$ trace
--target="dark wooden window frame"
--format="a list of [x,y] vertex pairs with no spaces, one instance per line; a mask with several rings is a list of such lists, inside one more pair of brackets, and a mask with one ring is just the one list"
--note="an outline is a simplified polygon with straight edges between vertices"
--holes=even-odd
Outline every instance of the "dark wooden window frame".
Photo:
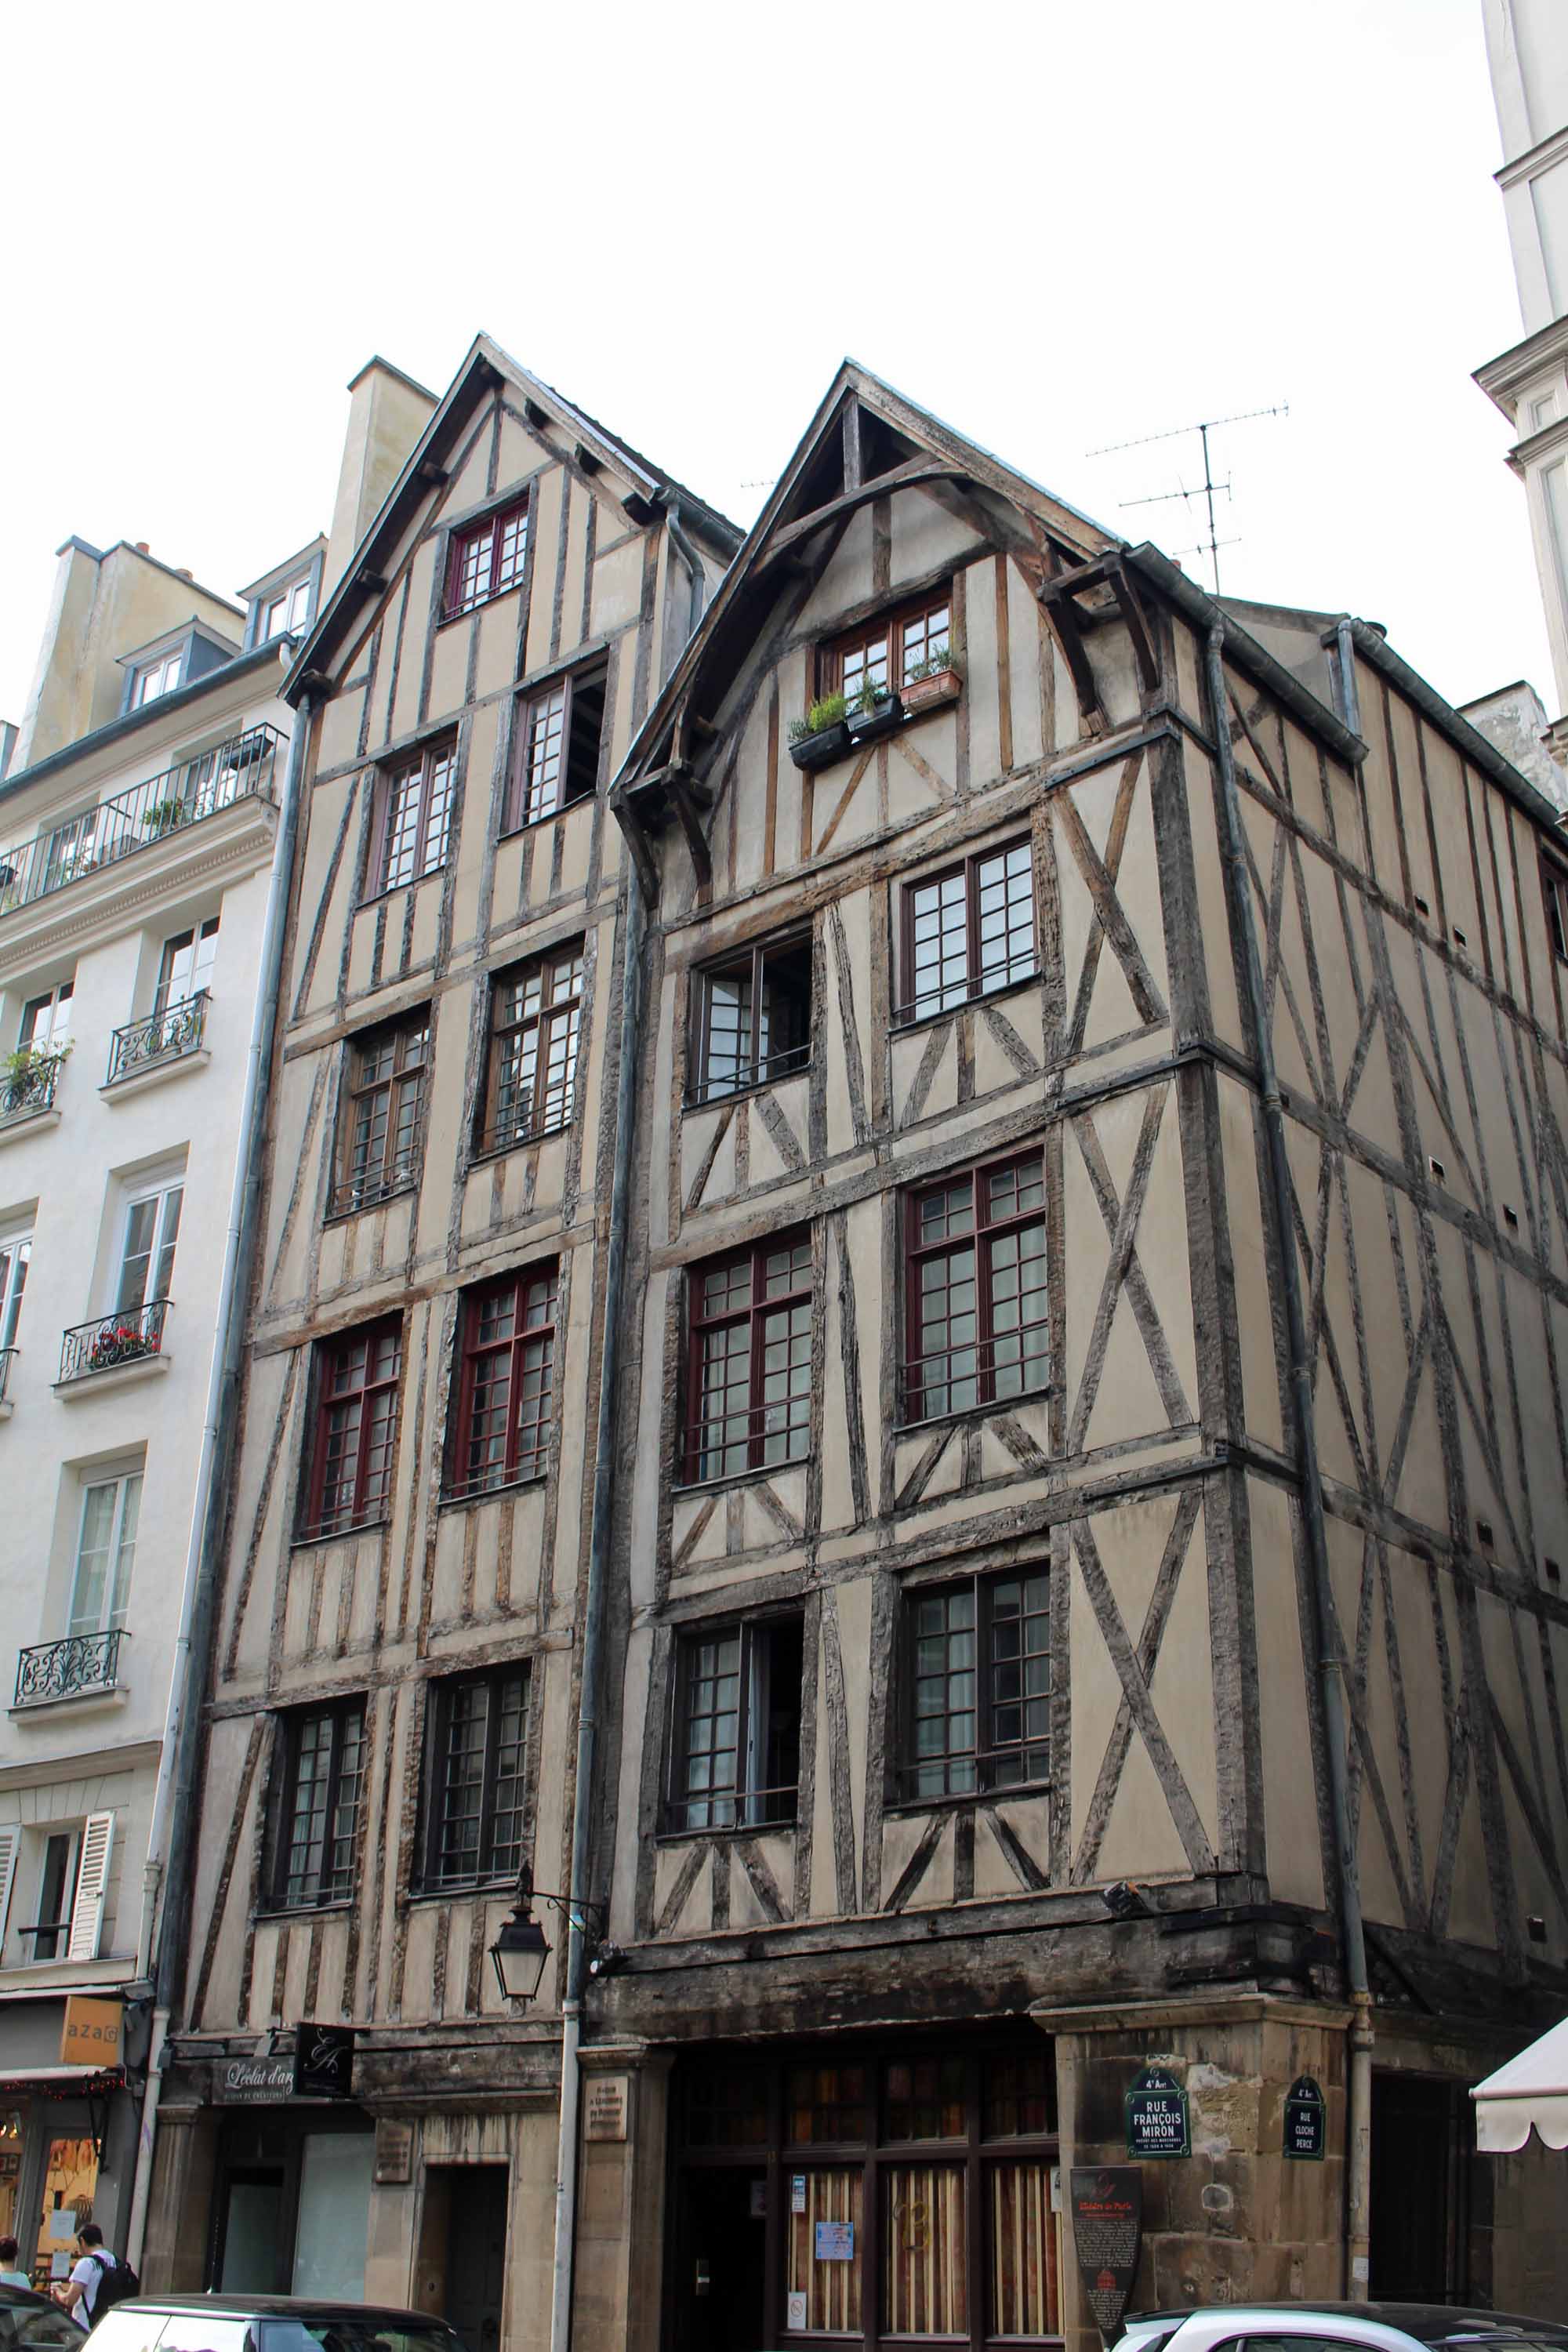
[[[1041,1578],[1047,1582],[1047,1625],[1050,1632],[1049,1562],[1045,1557],[1009,1567],[904,1584],[900,1592],[898,1650],[898,1759],[893,1779],[892,1803],[895,1810],[921,1811],[974,1803],[994,1796],[1047,1797],[1054,1787],[1054,1759],[1049,1758],[1043,1775],[1000,1780],[982,1768],[1041,1747],[1054,1748],[1054,1723],[1041,1740],[1026,1736],[998,1748],[991,1729],[996,1706],[993,1676],[999,1663],[993,1649],[994,1594],[999,1584]],[[922,1761],[948,1765],[953,1754],[971,1756],[974,1766],[973,1787],[921,1792],[912,1785],[922,1760],[915,1750],[916,1613],[921,1601],[960,1592],[972,1592],[974,1603],[973,1624],[975,1736],[973,1750],[952,1751]],[[1056,1654],[1047,1648],[1053,1688]],[[1024,1692],[1019,1704],[1040,1695]],[[1047,1719],[1053,1698],[1047,1693]]]
[[[559,673],[517,697],[512,738],[502,806],[500,832],[502,838],[547,823],[595,796],[599,760],[608,719],[608,656],[603,654],[563,673]],[[563,696],[556,799],[551,807],[527,814],[532,713],[538,707],[558,692]],[[568,793],[577,690],[595,683],[603,683],[606,698],[601,717],[594,782]]]
[[[993,1255],[996,1239],[1036,1226],[1047,1227],[1047,1202],[1000,1219],[990,1219],[984,1196],[988,1178],[1009,1169],[1037,1168],[1043,1191],[1049,1181],[1043,1144],[959,1165],[905,1191],[900,1200],[905,1346],[900,1369],[900,1425],[909,1426],[1010,1405],[1050,1393],[1048,1313],[1052,1268],[1047,1263],[1047,1376],[1038,1385],[998,1397],[995,1385]],[[920,1270],[927,1260],[950,1255],[972,1245],[975,1255],[976,1338],[967,1348],[977,1359],[973,1375],[925,1375],[921,1369],[930,1359],[914,1351],[921,1331]],[[969,1234],[921,1242],[919,1218],[921,1202],[967,1179],[973,1183],[973,1221]],[[973,1378],[979,1392],[973,1403],[923,1410],[924,1392],[935,1385],[950,1387],[963,1378]],[[956,1343],[946,1355],[966,1352],[965,1343]],[[911,1410],[918,1396],[922,1409]]]
[[[404,1365],[402,1317],[394,1314],[315,1342],[308,1423],[308,1454],[301,1486],[301,1509],[295,1540],[307,1542],[346,1534],[381,1523],[390,1516],[400,1418],[400,1394]],[[354,1494],[349,1515],[323,1524],[323,1507],[331,1418],[333,1410],[357,1395],[361,1402],[359,1427],[354,1444]],[[376,1379],[366,1378],[357,1389],[331,1392],[331,1378],[332,1364],[363,1340],[368,1349],[395,1331],[398,1339],[393,1371]],[[390,1459],[384,1494],[372,1498],[368,1493],[369,1454],[375,1425],[369,1409],[371,1399],[391,1392]]]
[[[585,940],[580,937],[490,973],[483,1084],[473,1136],[472,1155],[476,1160],[494,1156],[569,1127],[576,1115],[580,1100],[578,1075],[584,1043],[582,1022],[586,977],[584,966]],[[533,1103],[527,1119],[509,1118],[503,1121],[496,1110],[506,1042],[531,1028],[537,1032]],[[575,1016],[575,1031],[564,1101],[559,1116],[544,1116],[549,1091],[541,1087],[538,1073],[546,1067],[551,1037],[559,1024],[571,1029]],[[496,1020],[503,988],[522,982],[535,969],[542,974],[539,1011],[499,1027]],[[547,989],[558,967],[575,963],[579,968],[576,993],[558,1000],[547,997]]]
[[360,1785],[355,1797],[357,1839],[359,1810],[364,1802],[366,1695],[353,1694],[325,1705],[294,1708],[279,1715],[268,1836],[268,1864],[264,1884],[264,1909],[294,1911],[349,1904],[353,1898],[353,1883],[342,1885],[323,1875],[313,1894],[289,1894],[288,1890],[301,1741],[307,1725],[331,1720],[334,1732],[324,1811],[327,1843],[333,1839],[332,1824],[341,1801],[343,1752],[343,1727],[357,1716],[359,1725]]
[[[814,1298],[814,1280],[808,1277],[803,1287],[768,1298],[757,1296],[768,1255],[812,1241],[811,1225],[804,1223],[770,1235],[744,1248],[719,1254],[691,1265],[687,1272],[685,1377],[686,1420],[679,1453],[680,1484],[710,1484],[767,1467],[781,1471],[809,1458],[809,1448],[770,1465],[764,1458],[768,1433],[761,1425],[765,1347],[762,1327],[766,1318]],[[750,1322],[747,1462],[744,1468],[700,1475],[703,1450],[701,1408],[704,1334],[743,1321]],[[749,1260],[752,1265],[752,1298],[749,1306],[709,1317],[700,1312],[700,1291],[704,1278],[722,1267]],[[814,1356],[818,1335],[814,1327],[811,1338]]]
[[879,610],[866,620],[834,635],[816,648],[816,693],[818,698],[841,690],[846,656],[886,635],[889,646],[888,682],[891,691],[900,692],[905,682],[904,642],[907,626],[945,606],[949,614],[949,631],[945,641],[952,646],[952,577],[940,584]]
[[[452,529],[447,550],[441,617],[443,623],[461,618],[499,596],[523,585],[532,527],[530,493],[518,496],[510,495],[487,512]],[[468,550],[487,539],[489,543],[485,569],[486,583],[481,592],[461,601],[459,585]],[[521,517],[524,524],[524,538],[521,559],[512,576],[497,585],[506,526]]]
[[[331,1221],[357,1213],[416,1186],[420,1177],[430,1052],[430,1008],[426,1006],[352,1034],[345,1042],[345,1066],[333,1157],[333,1179],[326,1214]],[[367,1169],[356,1175],[352,1168],[363,1107],[384,1091],[388,1097],[387,1118],[378,1175]],[[363,1080],[363,1056],[387,1040],[394,1045],[394,1066],[388,1077]],[[403,1097],[411,1089],[416,1097],[409,1152],[405,1160],[396,1151]],[[424,1033],[418,1060],[410,1064],[403,1058],[413,1036]]]
[[[761,1022],[767,963],[790,953],[804,953],[810,961],[813,936],[809,926],[773,934],[702,965],[693,974],[689,1057],[686,1098],[689,1108],[731,1099],[804,1071],[810,1066],[816,1014],[815,990],[808,977],[805,1043],[762,1056],[760,1051]],[[704,1076],[710,1040],[711,982],[736,973],[750,961],[752,1002],[747,1076],[738,1074],[733,1084],[719,1083],[710,1086]]]
[[[690,2136],[691,2093],[699,2075],[690,2057],[682,2060],[672,2118],[672,2156],[678,2171],[768,2170],[773,2151],[782,2179],[817,2168],[861,2167],[862,2330],[853,2333],[792,2334],[784,2325],[784,2236],[790,2225],[787,2196],[768,2199],[764,2249],[764,2339],[807,2348],[826,2346],[834,2352],[873,2352],[884,2341],[905,2348],[945,2344],[950,2352],[980,2352],[986,2347],[1060,2346],[1062,2336],[998,2337],[992,2329],[985,2225],[985,2177],[988,2167],[1025,2161],[1048,2168],[1061,2161],[1052,2043],[1038,2053],[1014,2035],[966,2034],[956,2049],[950,2030],[928,2042],[917,2031],[900,2037],[797,2046],[785,2057],[752,2067],[744,2058],[721,2063],[730,2084],[749,2077],[760,2084],[759,2136],[728,2142],[699,2142]],[[967,2335],[943,2337],[883,2336],[881,2315],[884,2170],[945,2160],[964,2168]],[[955,2054],[964,2065],[964,2133],[952,2137],[896,2140],[888,2135],[883,2084],[888,2065]],[[864,2067],[867,2074],[867,2136],[857,2139],[796,2141],[790,2137],[789,2077],[793,2067]],[[988,2060],[1038,2058],[1047,2065],[1048,2128],[1041,2133],[986,2134],[985,2067]],[[1063,2260],[1058,2277],[1058,2299],[1065,2304],[1068,2244],[1065,2231],[1056,2240]],[[677,2294],[672,2264],[667,2272],[667,2311]]]
[[[505,1272],[463,1292],[459,1315],[455,1383],[456,1403],[443,1499],[473,1501],[546,1475],[552,1455],[560,1315],[559,1266],[555,1261],[542,1261]],[[504,1456],[500,1477],[465,1477],[461,1465],[470,1438],[479,1359],[499,1355],[503,1348],[510,1356]],[[540,1442],[524,1454],[519,1444],[518,1407],[526,1350],[542,1341],[549,1379],[546,1416],[540,1423]],[[510,1289],[516,1294],[513,1331],[510,1339],[481,1348],[476,1337],[481,1303]],[[529,1289],[546,1278],[552,1284],[550,1322],[529,1327],[520,1319]]]
[[[750,1786],[744,1778],[753,1647],[760,1638],[773,1643],[780,1628],[793,1628],[804,1639],[804,1613],[797,1608],[681,1627],[673,1646],[670,1664],[662,1833],[673,1837],[746,1834],[765,1830],[793,1830],[798,1819],[799,1757],[794,1783]],[[739,1699],[735,1752],[736,1776],[732,1786],[695,1791],[683,1784],[690,1756],[687,1739],[692,1655],[697,1644],[732,1634],[740,1635]],[[694,1824],[681,1815],[687,1809],[705,1802],[734,1809],[731,1820]],[[748,1810],[770,1798],[790,1798],[788,1810],[745,1820]],[[797,1739],[803,1682],[797,1682],[795,1695]]]
[[1543,851],[1541,857],[1542,884],[1548,937],[1555,956],[1560,962],[1568,963],[1568,867]]
[[[972,1003],[1037,979],[1040,970],[1040,932],[1033,835],[1024,832],[978,847],[949,864],[913,875],[899,883],[899,981],[905,996],[892,1007],[892,1025],[901,1029],[963,1010],[958,1003],[922,1009],[921,1001],[911,994],[915,980],[915,895],[963,872],[965,881],[966,1003]],[[987,979],[980,961],[979,876],[982,866],[1004,858],[1018,847],[1028,848],[1030,863],[1030,905],[1035,952],[1029,971]]]
[[[525,1656],[468,1673],[443,1676],[430,1683],[426,1719],[424,1794],[416,1891],[433,1894],[515,1881],[531,1851],[532,1794],[529,1767],[529,1733],[535,1692],[531,1659]],[[487,1711],[485,1748],[480,1778],[480,1856],[476,1874],[444,1874],[439,1864],[448,1792],[450,1708],[458,1692],[481,1685],[488,1687],[492,1702]],[[516,1680],[523,1684],[520,1771],[521,1822],[519,1854],[495,1864],[495,1800],[499,1780],[500,1709],[494,1702],[506,1683]]]
[[[374,786],[374,805],[361,904],[368,904],[398,889],[412,888],[445,869],[450,856],[457,779],[458,746],[456,736],[447,733],[405,756],[377,769]],[[415,835],[413,870],[400,881],[390,880],[389,870],[394,835],[394,813],[401,786],[416,773],[419,779],[420,805]],[[438,855],[430,864],[433,763],[443,759],[448,763],[445,793],[439,818]]]

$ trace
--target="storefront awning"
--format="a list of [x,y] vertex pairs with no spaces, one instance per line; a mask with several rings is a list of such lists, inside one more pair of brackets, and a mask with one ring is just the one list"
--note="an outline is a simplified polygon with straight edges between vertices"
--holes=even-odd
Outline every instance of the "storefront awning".
[[1478,2148],[1483,2152],[1506,2153],[1524,2147],[1533,2128],[1544,2145],[1558,2149],[1568,2147],[1568,2021],[1567,2018],[1471,2090],[1476,2114]]

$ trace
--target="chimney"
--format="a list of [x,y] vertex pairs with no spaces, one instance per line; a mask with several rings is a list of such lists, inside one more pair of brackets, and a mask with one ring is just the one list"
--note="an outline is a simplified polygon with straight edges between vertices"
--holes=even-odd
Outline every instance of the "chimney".
[[144,556],[150,553],[149,542],[133,542],[135,551]]
[[374,356],[350,383],[352,404],[324,569],[321,596],[323,603],[340,579],[437,405],[437,397],[381,357]]

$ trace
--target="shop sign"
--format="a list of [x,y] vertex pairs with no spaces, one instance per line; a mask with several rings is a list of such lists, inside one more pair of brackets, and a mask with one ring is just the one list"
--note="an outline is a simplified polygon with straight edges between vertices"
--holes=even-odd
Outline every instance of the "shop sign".
[[1117,2333],[1136,2275],[1141,2242],[1142,2178],[1137,2167],[1072,2168],[1070,2184],[1075,2251],[1088,2302],[1103,2337],[1109,2344]]
[[302,2021],[298,2028],[292,2089],[295,2096],[345,2099],[352,2096],[352,2072],[356,2030]]
[[213,2094],[216,2104],[256,2104],[288,2100],[294,2093],[294,2060],[291,2056],[236,2058],[221,2063],[214,2071]]
[[1326,2103],[1321,2086],[1313,2077],[1304,2074],[1293,2082],[1285,2098],[1283,2153],[1287,2158],[1300,2160],[1321,2160],[1325,2155],[1326,2129]]
[[1184,2158],[1191,2154],[1187,2094],[1169,2071],[1157,2065],[1142,2069],[1124,2097],[1127,2157],[1139,2159]]
[[815,2226],[815,2259],[819,2262],[852,2262],[854,2258],[854,2225],[852,2221],[818,2220]]
[[374,2179],[377,2185],[400,2185],[409,2183],[412,2178],[413,2126],[411,2123],[384,2117],[376,2119],[374,2140]]
[[60,2048],[60,2064],[85,2065],[110,2070],[121,2063],[121,2043],[123,2010],[120,2001],[71,1994],[65,1998]]
[[629,2102],[629,2077],[623,2074],[595,2077],[591,2083],[586,2103],[585,2137],[589,2142],[625,2142],[627,2137],[627,2116]]

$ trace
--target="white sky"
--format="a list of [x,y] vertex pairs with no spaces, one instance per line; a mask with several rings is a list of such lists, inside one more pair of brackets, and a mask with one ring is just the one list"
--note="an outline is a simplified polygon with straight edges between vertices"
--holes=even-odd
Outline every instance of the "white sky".
[[6,119],[0,139],[0,417],[11,456],[0,556],[0,716],[21,719],[62,539],[136,540],[227,594],[330,523],[350,377],[374,350],[440,391],[479,328],[741,522],[749,521],[846,352],[1110,528],[1182,551],[1201,536],[1180,505],[1123,509],[1119,502],[1198,478],[1196,440],[1089,458],[1099,445],[1286,400],[1290,415],[1220,434],[1215,471],[1236,484],[1221,525],[1226,590],[1382,619],[1399,650],[1457,703],[1523,675],[1553,701],[1521,489],[1501,462],[1510,435],[1469,373],[1521,335],[1495,171],[1500,158],[1477,0],[964,0],[961,6],[668,0],[665,6],[342,5],[246,12],[165,0],[153,11],[18,9],[6,26]]

